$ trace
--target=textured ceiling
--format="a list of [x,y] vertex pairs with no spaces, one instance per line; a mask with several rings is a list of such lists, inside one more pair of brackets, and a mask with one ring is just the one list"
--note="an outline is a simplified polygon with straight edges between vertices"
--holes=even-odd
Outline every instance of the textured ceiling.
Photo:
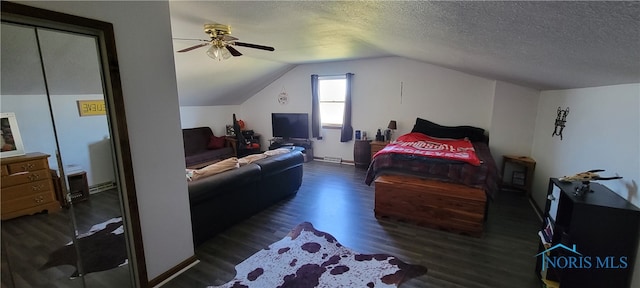
[[[175,55],[179,96],[181,106],[240,104],[280,76],[299,64],[390,56],[401,56],[493,79],[502,80],[542,90],[588,87],[640,82],[640,2],[565,2],[545,1],[539,2],[517,1],[496,2],[474,1],[444,2],[411,1],[406,2],[262,1],[170,1],[173,38],[207,38],[202,29],[204,23],[222,23],[232,26],[232,35],[245,42],[276,47],[275,53],[241,47],[236,48],[245,55],[220,62],[206,57],[206,47]],[[174,40],[174,51],[199,43],[194,41]]]

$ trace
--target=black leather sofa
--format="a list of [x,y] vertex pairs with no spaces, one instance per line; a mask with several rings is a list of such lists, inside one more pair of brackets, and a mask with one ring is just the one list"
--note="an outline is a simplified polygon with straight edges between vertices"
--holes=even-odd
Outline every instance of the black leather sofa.
[[235,169],[194,181],[188,183],[194,244],[198,246],[225,229],[269,207],[279,201],[296,193],[302,182],[304,157],[300,151],[293,151],[288,153],[277,155],[262,159]]

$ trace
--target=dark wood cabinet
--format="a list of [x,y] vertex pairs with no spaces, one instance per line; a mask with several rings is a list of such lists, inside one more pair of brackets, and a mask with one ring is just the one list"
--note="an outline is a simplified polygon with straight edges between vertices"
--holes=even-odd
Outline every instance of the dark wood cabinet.
[[73,173],[67,176],[71,201],[74,203],[87,200],[89,199],[89,190],[87,176],[86,172],[82,171]]
[[255,154],[261,152],[260,135],[261,134],[256,133],[249,135],[243,135],[248,144],[246,149],[241,149],[244,151],[238,151],[238,140],[236,136],[225,136],[225,141],[233,148],[233,152],[236,157],[243,157],[250,154]]
[[371,149],[370,140],[355,140],[354,145],[354,163],[356,167],[364,168],[368,168],[371,161]]
[[590,191],[581,196],[576,192],[583,184],[579,182],[562,182],[555,178],[549,180],[548,198],[544,214],[545,218],[540,233],[541,242],[537,257],[536,273],[540,273],[542,280],[557,282],[562,288],[615,287],[630,287],[631,282],[640,226],[640,210],[625,199],[599,183],[589,184]]

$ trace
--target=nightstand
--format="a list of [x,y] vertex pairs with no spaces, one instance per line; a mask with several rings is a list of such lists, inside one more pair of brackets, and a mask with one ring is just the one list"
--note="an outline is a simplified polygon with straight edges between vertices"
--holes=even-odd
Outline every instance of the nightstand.
[[[532,183],[534,171],[536,165],[536,161],[529,157],[525,156],[503,155],[502,171],[502,188],[513,188],[525,191],[528,197],[531,195]],[[510,178],[505,175],[505,168],[512,168],[512,174]],[[510,179],[510,181],[505,181],[506,179]]]
[[355,140],[354,147],[354,163],[356,167],[367,168],[370,163],[372,154],[371,153],[371,149],[370,140]]
[[384,147],[390,143],[389,141],[373,141],[370,143],[371,151],[371,159],[373,159],[373,157],[376,153],[384,148]]

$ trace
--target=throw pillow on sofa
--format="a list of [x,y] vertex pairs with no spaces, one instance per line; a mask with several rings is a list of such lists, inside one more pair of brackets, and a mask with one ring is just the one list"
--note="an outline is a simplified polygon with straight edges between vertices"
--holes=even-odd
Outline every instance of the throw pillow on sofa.
[[191,179],[196,180],[217,174],[226,171],[234,169],[239,168],[238,158],[234,157],[229,158],[207,166],[200,169],[194,170],[192,172]]
[[216,149],[220,149],[225,147],[225,144],[226,140],[224,136],[219,137],[211,135],[208,145],[208,149],[212,149],[210,150]]

